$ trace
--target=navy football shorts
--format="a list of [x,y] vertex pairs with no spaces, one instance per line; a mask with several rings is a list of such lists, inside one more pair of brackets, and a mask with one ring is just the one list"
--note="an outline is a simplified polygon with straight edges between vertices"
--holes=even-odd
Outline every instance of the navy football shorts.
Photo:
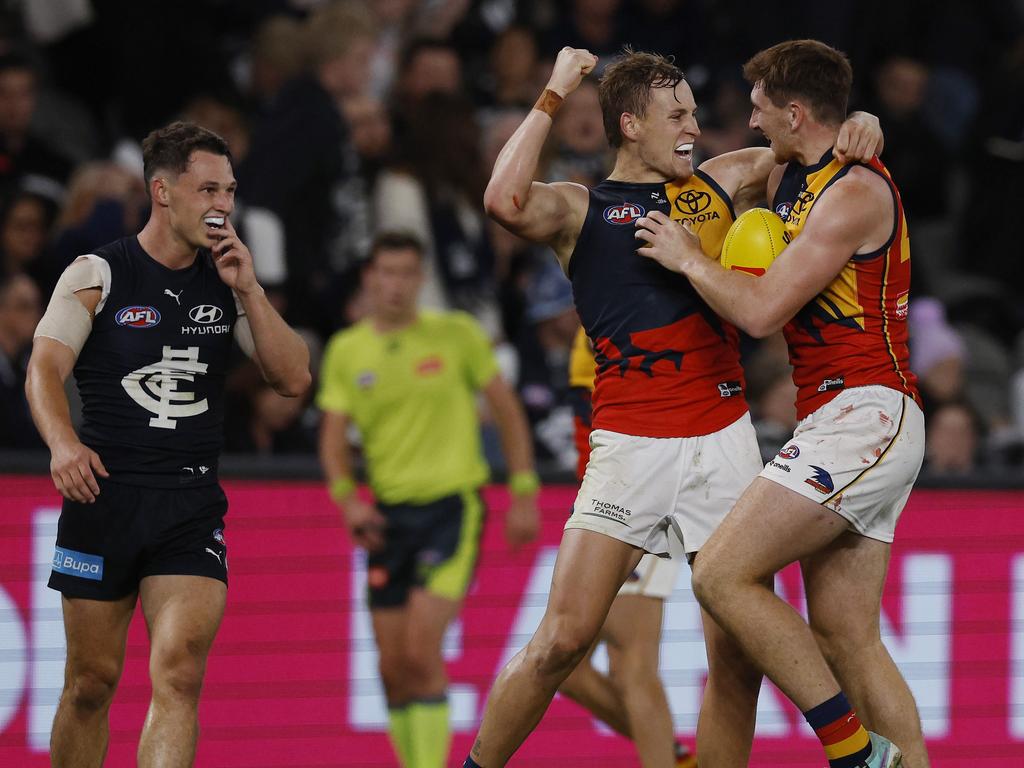
[[193,575],[213,578],[227,583],[227,551],[224,536],[224,519],[227,509],[226,496],[218,484],[182,489],[158,489],[117,483],[97,477],[101,493],[91,505],[65,499],[59,519],[56,547],[48,586],[71,598],[117,600],[136,592],[142,578],[155,575]]

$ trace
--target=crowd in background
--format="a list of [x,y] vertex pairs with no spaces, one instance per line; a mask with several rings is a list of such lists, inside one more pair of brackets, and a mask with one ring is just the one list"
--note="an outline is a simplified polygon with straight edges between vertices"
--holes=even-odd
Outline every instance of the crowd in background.
[[[328,335],[365,315],[359,272],[372,235],[385,230],[412,233],[426,244],[428,273],[422,306],[468,310],[490,332],[530,417],[541,467],[566,470],[575,463],[566,367],[577,323],[570,286],[549,253],[515,238],[487,219],[480,202],[494,159],[542,90],[556,53],[564,45],[587,48],[599,57],[598,73],[624,45],[674,56],[696,93],[701,130],[696,159],[764,142],[748,128],[750,87],[740,77],[741,64],[755,51],[784,39],[813,36],[847,52],[855,69],[853,105],[879,115],[887,141],[883,156],[903,194],[914,256],[910,316],[912,368],[919,375],[928,421],[927,468],[946,475],[1024,464],[1024,306],[1018,285],[1024,248],[1020,219],[1024,194],[1024,0],[978,0],[970,5],[946,0],[844,0],[789,8],[727,0],[144,0],[58,0],[0,4],[0,449],[44,449],[28,414],[22,386],[34,328],[59,273],[77,255],[138,231],[148,214],[139,142],[150,130],[179,117],[221,133],[230,145],[239,186],[233,222],[253,254],[258,277],[286,319],[307,337],[315,363]],[[240,353],[229,384],[226,450],[270,454],[315,452],[318,415],[307,399],[280,398]],[[569,97],[556,118],[539,177],[595,185],[611,168],[594,78]],[[783,339],[743,340],[749,398],[766,454],[772,455],[795,427],[794,395]]]

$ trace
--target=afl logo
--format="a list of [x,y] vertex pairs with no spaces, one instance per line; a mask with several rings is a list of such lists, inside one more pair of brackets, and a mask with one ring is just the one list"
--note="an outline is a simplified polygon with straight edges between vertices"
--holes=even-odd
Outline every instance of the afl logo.
[[210,324],[219,321],[223,316],[223,312],[219,307],[212,305],[199,305],[192,308],[189,312],[189,317],[195,322],[205,324]]
[[778,456],[783,459],[791,460],[797,458],[800,454],[799,446],[794,445],[788,445],[778,452]]
[[603,215],[606,221],[615,225],[624,225],[633,223],[644,215],[645,209],[637,204],[631,203],[625,203],[623,204],[606,208]]
[[775,211],[778,216],[785,222],[788,218],[791,211],[791,206],[787,203],[782,203],[777,206]]
[[129,306],[118,311],[115,316],[115,320],[118,325],[136,328],[147,328],[155,326],[160,322],[161,316],[158,310],[150,306]]

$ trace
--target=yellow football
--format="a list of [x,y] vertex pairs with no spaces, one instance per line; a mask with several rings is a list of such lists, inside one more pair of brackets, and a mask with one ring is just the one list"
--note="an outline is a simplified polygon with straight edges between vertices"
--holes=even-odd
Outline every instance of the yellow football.
[[787,244],[784,238],[784,223],[778,215],[764,208],[753,208],[740,215],[728,230],[721,253],[720,263],[728,269],[745,272],[757,276],[762,275]]

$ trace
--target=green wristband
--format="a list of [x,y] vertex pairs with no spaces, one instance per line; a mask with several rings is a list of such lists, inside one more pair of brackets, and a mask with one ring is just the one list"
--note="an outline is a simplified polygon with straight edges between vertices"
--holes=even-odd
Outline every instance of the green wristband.
[[340,503],[345,499],[356,489],[357,485],[354,479],[349,476],[341,476],[332,481],[328,487],[331,498],[336,502]]
[[540,487],[540,483],[538,475],[533,470],[513,472],[509,477],[507,485],[510,493],[516,496],[530,495],[536,493]]

